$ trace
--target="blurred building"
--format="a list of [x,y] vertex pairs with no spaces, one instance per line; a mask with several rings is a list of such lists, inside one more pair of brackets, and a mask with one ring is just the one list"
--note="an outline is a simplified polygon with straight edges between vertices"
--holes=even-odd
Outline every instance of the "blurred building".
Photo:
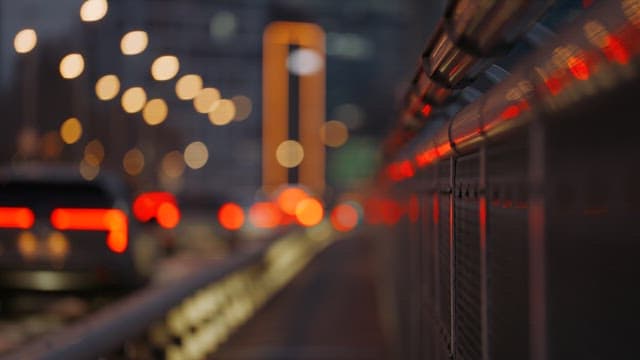
[[[327,35],[327,120],[334,119],[344,122],[350,128],[350,138],[343,147],[328,150],[328,177],[331,187],[347,187],[370,172],[375,164],[376,142],[388,127],[401,86],[397,78],[407,79],[416,57],[416,43],[425,36],[408,37],[409,31],[415,31],[415,8],[426,8],[411,1],[391,2],[378,0],[342,1],[261,0],[197,1],[137,0],[109,1],[108,13],[100,21],[83,23],[78,15],[82,0],[47,1],[43,0],[12,1],[0,0],[0,104],[4,118],[1,124],[0,160],[4,163],[44,159],[79,163],[89,142],[97,138],[103,145],[105,154],[101,167],[123,173],[123,159],[130,149],[138,148],[144,157],[143,170],[127,176],[137,189],[166,188],[187,193],[225,193],[239,200],[251,201],[261,182],[261,67],[262,31],[269,22],[279,20],[316,22],[323,27]],[[179,100],[175,91],[176,81],[185,74],[201,75],[205,87],[216,87],[224,99],[242,95],[252,100],[249,118],[222,126],[212,125],[206,115],[195,111],[192,101]],[[127,114],[120,104],[123,91],[136,86],[144,88],[148,99],[162,98],[168,106],[168,117],[160,125],[145,125],[141,113]],[[163,158],[172,151],[182,152],[195,140],[206,144],[209,158],[201,168],[180,170],[175,161],[167,175],[162,166]],[[167,81],[155,81],[150,74],[151,63],[161,55],[176,55],[180,64],[178,75]],[[145,30],[149,40],[146,50],[138,55],[126,56],[121,53],[120,42],[123,35],[132,30]],[[78,78],[67,80],[61,78],[58,68],[59,60],[71,51],[83,54],[85,62],[84,72]],[[78,117],[83,131],[80,140],[70,145],[55,144],[53,136],[68,117]],[[116,74],[121,82],[118,96],[108,101],[98,100],[94,88],[97,80],[105,74]],[[15,34],[23,28],[34,28],[39,36],[35,50],[17,55],[12,46]],[[439,17],[438,6],[430,5],[433,19]],[[426,33],[431,29],[426,26],[419,30]]]

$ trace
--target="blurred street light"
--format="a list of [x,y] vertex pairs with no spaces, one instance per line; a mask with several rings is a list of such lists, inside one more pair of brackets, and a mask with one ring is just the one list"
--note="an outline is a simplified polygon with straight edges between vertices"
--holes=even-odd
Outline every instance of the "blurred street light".
[[83,56],[78,53],[71,53],[62,58],[60,62],[59,68],[61,76],[66,79],[72,79],[76,78],[81,75],[84,70],[85,65]]
[[252,104],[251,100],[247,97],[242,95],[238,95],[231,98],[235,105],[236,112],[233,121],[242,121],[248,118],[252,111]]
[[202,90],[203,82],[202,78],[198,75],[194,74],[188,74],[181,77],[176,83],[175,89],[177,97],[182,100],[190,100],[196,97],[201,90]]
[[236,111],[234,102],[230,100],[226,99],[220,99],[214,103],[213,107],[211,111],[208,115],[209,119],[212,124],[220,126],[228,124],[232,121],[235,116]]
[[148,44],[148,36],[146,32],[141,30],[135,30],[127,33],[123,36],[121,40],[120,45],[121,50],[124,55],[136,55],[142,53],[146,48]]
[[304,157],[304,151],[302,146],[299,142],[292,140],[286,140],[279,145],[276,150],[276,159],[280,165],[286,168],[293,168],[299,165],[302,161]]
[[178,72],[180,67],[178,58],[172,55],[164,55],[155,59],[151,67],[151,74],[154,79],[158,81],[166,81],[171,79],[176,76]]
[[130,113],[136,113],[142,110],[145,105],[146,101],[146,94],[143,88],[139,87],[133,87],[126,90],[123,94],[121,99],[121,103],[123,108],[125,112]]
[[60,128],[60,136],[66,144],[73,144],[77,142],[81,138],[82,134],[82,126],[80,122],[77,118],[72,117],[64,121]]
[[205,114],[211,112],[216,101],[220,100],[221,96],[219,90],[215,88],[203,88],[193,100],[194,107],[197,112]]
[[133,148],[127,152],[124,156],[123,161],[123,167],[125,171],[128,175],[134,176],[138,175],[142,172],[145,163],[144,159],[144,155],[141,150],[137,148]]
[[33,50],[37,44],[37,34],[34,29],[23,29],[16,34],[14,38],[14,47],[16,52],[22,54],[27,53]]
[[80,12],[80,16],[82,21],[87,22],[94,22],[100,20],[107,14],[108,10],[108,4],[106,0],[87,0],[81,5]]
[[150,100],[144,107],[143,112],[143,118],[145,122],[149,125],[157,125],[165,121],[168,114],[168,107],[166,103],[163,99],[158,98]]
[[190,143],[185,149],[184,154],[184,160],[187,166],[192,169],[196,170],[202,168],[207,163],[209,155],[208,150],[205,144],[199,141]]
[[346,143],[348,139],[348,130],[347,126],[343,123],[335,120],[331,120],[322,125],[320,131],[320,135],[321,139],[326,146],[333,147],[339,147]]
[[116,97],[119,92],[120,88],[120,82],[117,76],[112,74],[108,74],[101,77],[96,83],[95,89],[96,95],[100,100],[110,100]]

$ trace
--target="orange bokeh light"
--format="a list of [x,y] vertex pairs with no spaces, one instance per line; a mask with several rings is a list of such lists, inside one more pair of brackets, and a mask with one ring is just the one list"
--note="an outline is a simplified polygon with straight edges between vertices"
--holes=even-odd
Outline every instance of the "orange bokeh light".
[[359,219],[359,215],[357,210],[351,205],[347,204],[340,204],[335,207],[331,213],[330,218],[332,224],[334,228],[338,231],[344,232],[349,231],[356,227],[358,223]]
[[296,215],[296,208],[299,202],[303,200],[309,196],[304,190],[294,187],[289,187],[280,192],[277,198],[277,203],[280,208],[285,214],[292,215]]
[[54,228],[58,230],[76,230],[99,231],[107,231],[107,245],[110,250],[116,253],[121,253],[126,250],[128,242],[128,229],[127,216],[123,211],[118,209],[58,208],[51,213],[50,221]]
[[255,227],[260,228],[274,228],[278,226],[281,222],[282,214],[278,206],[270,202],[258,202],[253,204],[249,210],[249,220]]
[[35,219],[34,213],[28,208],[18,207],[0,207],[0,228],[10,228],[27,229],[33,226]]
[[166,229],[170,229],[174,228],[178,225],[180,218],[180,214],[179,210],[175,204],[171,202],[166,201],[161,203],[157,211],[156,217],[158,224],[162,227]]
[[225,203],[220,209],[218,213],[218,218],[220,225],[224,228],[228,230],[236,230],[240,229],[243,225],[245,220],[244,212],[242,208],[238,205],[234,203]]
[[299,223],[304,226],[312,226],[316,225],[321,222],[323,217],[324,211],[322,205],[317,199],[311,198],[306,198],[299,202],[296,208],[296,217]]

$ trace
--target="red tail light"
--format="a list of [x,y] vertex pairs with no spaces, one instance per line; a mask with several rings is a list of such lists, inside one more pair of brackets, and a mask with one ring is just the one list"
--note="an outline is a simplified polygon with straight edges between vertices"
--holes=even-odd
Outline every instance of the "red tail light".
[[121,253],[126,250],[128,243],[128,223],[126,214],[122,211],[117,209],[87,209],[57,208],[51,214],[51,223],[56,230],[74,230],[103,231],[107,231],[107,245],[110,250],[116,253]]
[[35,221],[35,217],[33,211],[28,208],[22,207],[0,207],[0,228],[10,228],[27,229],[32,227]]
[[139,221],[144,222],[150,221],[151,219],[155,218],[160,226],[164,228],[171,229],[178,225],[180,218],[180,212],[175,198],[173,194],[166,192],[148,192],[140,195],[136,198],[133,204],[133,211],[134,215]]

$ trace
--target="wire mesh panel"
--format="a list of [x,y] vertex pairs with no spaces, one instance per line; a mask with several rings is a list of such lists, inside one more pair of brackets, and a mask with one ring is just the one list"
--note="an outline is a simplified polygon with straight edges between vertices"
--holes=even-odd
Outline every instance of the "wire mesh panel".
[[457,160],[454,197],[455,253],[454,259],[455,283],[455,320],[454,324],[455,328],[456,344],[455,349],[456,359],[480,359],[482,355],[481,274],[481,258],[479,216],[479,204],[475,195],[479,179],[479,164],[477,155],[473,154]]
[[437,328],[434,320],[435,314],[434,306],[435,306],[434,292],[435,276],[435,264],[434,251],[435,235],[432,217],[433,211],[433,193],[424,193],[421,198],[421,205],[420,222],[422,229],[420,243],[421,241],[421,259],[420,264],[421,282],[419,287],[420,309],[420,328],[421,332],[420,343],[420,352],[418,358],[435,359],[435,353]]
[[450,247],[450,214],[449,195],[439,194],[439,205],[438,244],[438,270],[439,278],[438,283],[439,303],[439,320],[441,333],[448,349],[451,351],[451,302],[450,262],[451,258]]
[[[637,128],[638,106],[637,96],[640,84],[636,78],[632,83],[566,110],[550,120],[545,132],[547,158],[546,169],[548,176],[545,183],[548,194],[545,199],[546,223],[547,306],[548,359],[637,359],[639,352],[637,343],[640,299],[638,256],[640,249],[640,169],[637,164],[640,157]],[[579,128],[579,136],[574,136]]]
[[488,244],[488,253],[489,345],[491,359],[527,359],[529,354],[528,287],[527,220],[527,209],[509,208],[504,208],[500,205],[490,205],[488,211]]
[[527,180],[528,152],[525,132],[522,138],[515,137],[509,143],[495,144],[487,149],[487,195],[488,199],[487,226],[488,325],[489,359],[529,359],[529,295],[528,228],[528,193],[525,185]]

